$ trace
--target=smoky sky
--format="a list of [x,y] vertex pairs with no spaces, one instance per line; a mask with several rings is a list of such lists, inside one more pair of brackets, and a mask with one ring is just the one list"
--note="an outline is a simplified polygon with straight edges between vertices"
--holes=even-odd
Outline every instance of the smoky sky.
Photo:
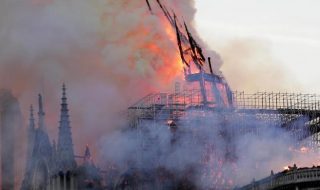
[[[48,132],[51,140],[55,139],[58,133],[59,110],[62,84],[66,84],[73,136],[76,154],[83,154],[86,143],[91,146],[94,156],[98,151],[96,145],[98,139],[113,130],[122,127],[125,123],[126,117],[124,112],[129,105],[151,92],[171,89],[174,80],[180,80],[182,66],[179,61],[175,39],[171,36],[172,28],[168,30],[168,24],[153,1],[152,5],[155,9],[153,15],[149,12],[144,0],[139,1],[125,0],[95,0],[91,1],[83,0],[73,0],[69,1],[59,0],[5,0],[0,2],[0,88],[10,89],[14,95],[19,100],[23,117],[23,129],[27,127],[29,105],[33,103],[37,113],[37,93],[43,93]],[[193,1],[179,1],[175,0],[167,2],[169,6],[176,10],[177,14],[184,15],[184,20],[192,26],[192,21],[195,11]],[[22,135],[25,134],[25,130],[21,130]]]
[[[97,0],[93,1],[32,0],[28,1],[14,0],[12,1],[1,1],[0,7],[0,87],[11,89],[14,94],[20,100],[25,122],[30,104],[37,104],[37,93],[43,93],[50,136],[54,137],[57,132],[60,96],[62,83],[66,83],[74,135],[76,144],[93,143],[97,135],[110,129],[118,127],[118,117],[126,107],[141,97],[155,90],[159,91],[171,89],[173,80],[180,78],[181,66],[179,61],[177,64],[177,49],[174,38],[170,37],[165,27],[169,27],[155,3],[153,3],[154,15],[150,13],[144,1],[130,1],[126,0],[114,1],[110,0],[104,1]],[[192,1],[170,1],[167,5],[173,7],[179,14],[183,14],[185,20],[191,24],[195,12]]]
[[[71,120],[71,124],[76,155],[83,154],[86,144],[92,147],[93,155],[97,157],[100,151],[108,158],[108,144],[104,140],[110,141],[115,135],[120,144],[127,144],[130,139],[127,135],[119,134],[118,129],[127,125],[125,111],[128,106],[149,93],[156,91],[167,91],[173,88],[174,81],[181,80],[182,67],[177,48],[174,32],[152,0],[153,14],[149,12],[144,0],[31,0],[5,0],[0,2],[0,88],[10,89],[19,100],[23,117],[23,129],[27,126],[29,104],[33,104],[37,112],[37,94],[42,93],[44,97],[44,103],[48,132],[51,140],[56,138],[58,131],[59,110],[62,84],[66,83]],[[192,0],[185,1],[173,0],[165,2],[190,26],[191,31],[196,32],[193,28],[193,19],[196,11]],[[239,149],[249,155],[260,150],[263,146],[256,142],[262,138],[248,137],[246,141],[241,141]],[[184,145],[182,149],[177,148],[173,153],[189,154]],[[121,156],[126,156],[125,151],[116,155],[121,162]],[[167,133],[160,130],[159,134],[164,134],[164,140],[168,139]],[[270,158],[259,154],[257,159],[265,159]],[[205,49],[206,54],[214,54],[211,50]],[[221,65],[218,59],[215,70]],[[238,181],[245,181],[252,176],[249,175],[244,179]],[[280,141],[279,144],[283,143],[286,148],[287,142]],[[130,148],[121,147],[130,152]],[[166,147],[166,140],[161,148]],[[187,163],[194,160],[183,160]],[[272,143],[270,150],[276,145]],[[264,172],[268,164],[260,172]],[[263,145],[269,145],[267,140]],[[173,160],[176,155],[170,155]],[[245,156],[246,163],[250,163]],[[250,175],[258,171],[254,170]],[[19,172],[24,169],[18,168]]]

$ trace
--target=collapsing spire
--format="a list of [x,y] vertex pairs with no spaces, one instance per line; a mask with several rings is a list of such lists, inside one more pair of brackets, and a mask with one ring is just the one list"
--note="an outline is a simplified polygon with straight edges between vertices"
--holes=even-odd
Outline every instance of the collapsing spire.
[[59,126],[58,149],[58,155],[60,162],[60,168],[63,170],[68,170],[72,169],[76,167],[76,164],[74,154],[72,138],[71,129],[70,125],[67,100],[66,93],[66,89],[65,84],[63,84],[62,91],[62,96],[61,101],[62,99],[61,108],[60,121]]

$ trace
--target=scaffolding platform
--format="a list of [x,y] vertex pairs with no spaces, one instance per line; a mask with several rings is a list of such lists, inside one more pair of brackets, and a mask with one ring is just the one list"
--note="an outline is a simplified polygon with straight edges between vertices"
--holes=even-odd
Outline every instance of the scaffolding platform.
[[146,121],[144,120],[159,122],[178,121],[182,119],[186,119],[185,115],[190,111],[198,111],[204,114],[208,111],[222,116],[227,120],[237,121],[238,125],[237,130],[241,130],[246,131],[248,119],[253,117],[257,120],[261,121],[267,125],[279,126],[291,132],[300,140],[307,138],[311,136],[318,145],[320,141],[318,133],[320,132],[320,96],[315,94],[276,93],[260,92],[252,94],[247,94],[243,92],[232,91],[232,106],[219,107],[217,103],[212,99],[205,106],[201,97],[201,90],[185,89],[181,90],[181,87],[176,85],[176,89],[174,93],[152,93],[146,96],[128,108],[128,116],[132,127],[137,127],[141,121]]

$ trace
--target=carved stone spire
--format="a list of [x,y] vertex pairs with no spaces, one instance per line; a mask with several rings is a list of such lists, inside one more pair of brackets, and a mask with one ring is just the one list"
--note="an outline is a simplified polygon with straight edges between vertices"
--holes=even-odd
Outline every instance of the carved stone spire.
[[87,164],[92,164],[91,152],[90,151],[88,143],[86,146],[84,157],[84,163]]
[[52,157],[54,162],[56,163],[57,161],[57,147],[56,142],[54,139],[52,142]]
[[72,136],[69,118],[69,113],[66,94],[66,89],[65,84],[63,84],[62,93],[62,98],[60,119],[59,126],[58,149],[59,165],[60,169],[64,170],[64,171],[72,169],[77,166],[76,165],[73,147]]
[[33,105],[30,105],[30,112],[29,121],[29,125],[28,130],[31,131],[29,130],[34,131],[35,129],[35,123],[34,114]]
[[31,104],[30,109],[29,123],[27,131],[28,136],[27,152],[27,156],[26,171],[29,171],[31,166],[32,158],[32,153],[34,145],[35,133],[35,122],[33,110],[33,106]]
[[49,137],[46,130],[44,118],[45,114],[43,108],[42,96],[39,93],[38,100],[39,107],[38,116],[38,127],[36,130],[34,121],[33,106],[30,107],[30,115],[28,131],[29,138],[28,145],[28,158],[26,167],[25,176],[20,190],[41,189],[43,185],[48,183],[47,178],[49,174],[47,169],[39,171],[41,176],[42,174],[42,178],[34,178],[34,176],[37,176],[39,163],[47,163],[52,162],[52,147],[50,143]]
[[39,129],[41,129],[45,131],[46,129],[44,120],[45,114],[44,110],[43,109],[42,95],[40,93],[38,96],[38,103],[39,107],[38,116],[39,117],[38,124]]
[[57,151],[56,142],[54,139],[52,142],[53,151],[56,152]]
[[91,153],[90,152],[89,145],[86,145],[85,153],[84,157],[89,158],[91,158]]

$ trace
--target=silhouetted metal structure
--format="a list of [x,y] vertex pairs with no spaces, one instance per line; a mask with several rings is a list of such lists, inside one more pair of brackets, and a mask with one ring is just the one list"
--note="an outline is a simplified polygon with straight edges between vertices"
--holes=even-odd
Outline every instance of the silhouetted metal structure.
[[[186,84],[182,90],[180,84],[176,84],[176,91],[173,93],[153,93],[148,95],[130,107],[129,106],[128,112],[132,127],[137,127],[140,122],[144,120],[150,120],[160,122],[174,121],[177,122],[181,119],[186,119],[185,115],[190,110],[206,111],[222,115],[226,118],[237,119],[237,131],[246,130],[246,127],[249,123],[248,119],[253,117],[257,120],[273,126],[280,126],[291,132],[297,138],[301,140],[306,138],[312,136],[315,143],[319,144],[320,140],[318,135],[320,128],[320,96],[313,94],[275,93],[260,92],[252,94],[246,94],[243,92],[232,92],[232,106],[221,107],[216,101],[211,101],[210,104],[204,104],[200,89],[191,89]],[[214,94],[209,94],[210,99],[214,100]],[[226,97],[223,101],[229,101]]]

